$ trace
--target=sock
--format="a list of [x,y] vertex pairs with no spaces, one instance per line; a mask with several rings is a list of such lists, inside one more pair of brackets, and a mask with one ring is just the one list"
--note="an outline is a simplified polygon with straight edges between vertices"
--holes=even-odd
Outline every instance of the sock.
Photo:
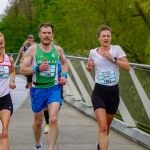
[[44,110],[44,115],[46,123],[47,124],[49,124],[49,115],[48,110]]

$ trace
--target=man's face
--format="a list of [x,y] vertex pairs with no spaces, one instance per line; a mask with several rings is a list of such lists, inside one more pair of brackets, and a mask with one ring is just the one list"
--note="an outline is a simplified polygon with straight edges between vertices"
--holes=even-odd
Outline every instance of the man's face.
[[42,43],[45,45],[50,45],[53,39],[53,35],[52,28],[50,27],[41,27],[41,29],[39,33],[39,36],[41,40],[41,44]]
[[2,36],[0,36],[0,53],[2,53],[4,49],[5,44],[4,37]]
[[27,40],[30,42],[34,42],[34,38],[30,37],[29,36]]

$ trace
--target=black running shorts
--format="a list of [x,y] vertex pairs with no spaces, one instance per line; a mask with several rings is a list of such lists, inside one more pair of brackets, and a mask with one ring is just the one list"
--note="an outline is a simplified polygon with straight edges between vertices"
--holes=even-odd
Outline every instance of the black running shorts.
[[119,89],[118,84],[114,86],[109,86],[101,85],[97,83],[96,83],[93,91],[92,94],[91,98],[94,110],[94,111],[99,108],[103,108],[105,109],[107,114],[109,114],[114,115],[116,112],[118,108],[120,100],[119,95]]
[[2,97],[0,97],[0,111],[5,109],[10,110],[12,116],[13,112],[13,105],[12,100],[10,94],[8,94]]

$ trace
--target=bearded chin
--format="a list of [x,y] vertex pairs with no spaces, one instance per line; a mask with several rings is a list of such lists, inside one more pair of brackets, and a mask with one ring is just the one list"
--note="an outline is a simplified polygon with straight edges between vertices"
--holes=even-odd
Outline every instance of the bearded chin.
[[50,45],[50,42],[46,42],[42,41],[42,44],[47,46]]

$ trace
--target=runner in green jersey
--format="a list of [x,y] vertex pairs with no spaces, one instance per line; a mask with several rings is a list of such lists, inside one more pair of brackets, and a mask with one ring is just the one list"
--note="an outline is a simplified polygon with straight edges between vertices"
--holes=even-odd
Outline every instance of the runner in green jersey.
[[58,62],[59,58],[59,56],[54,45],[52,45],[52,50],[49,52],[43,52],[38,43],[37,45],[37,50],[35,56],[34,60],[33,58],[33,63],[34,65],[39,67],[43,62],[47,62],[48,64],[48,69],[35,74],[33,74],[33,86],[37,88],[44,88],[51,87],[59,83],[57,82],[56,82],[58,78],[57,67]]
[[[48,23],[45,23],[40,25],[39,32],[39,37],[41,41],[39,44],[36,44],[30,47],[29,48],[22,63],[22,65],[20,69],[20,72],[25,75],[33,74],[33,79],[32,77],[33,85],[33,86],[30,91],[32,110],[34,113],[33,131],[35,140],[35,150],[42,150],[42,147],[40,139],[41,138],[43,118],[43,109],[47,107],[48,105],[49,117],[49,123],[51,130],[49,130],[48,137],[48,143],[49,147],[48,150],[54,150],[57,138],[58,132],[58,114],[62,101],[60,94],[61,85],[65,85],[66,83],[68,67],[68,64],[63,51],[61,47],[53,45],[52,43],[54,35],[53,32],[53,25],[52,25]],[[58,80],[57,68],[59,59],[61,61],[62,67],[62,71],[61,76]]]

